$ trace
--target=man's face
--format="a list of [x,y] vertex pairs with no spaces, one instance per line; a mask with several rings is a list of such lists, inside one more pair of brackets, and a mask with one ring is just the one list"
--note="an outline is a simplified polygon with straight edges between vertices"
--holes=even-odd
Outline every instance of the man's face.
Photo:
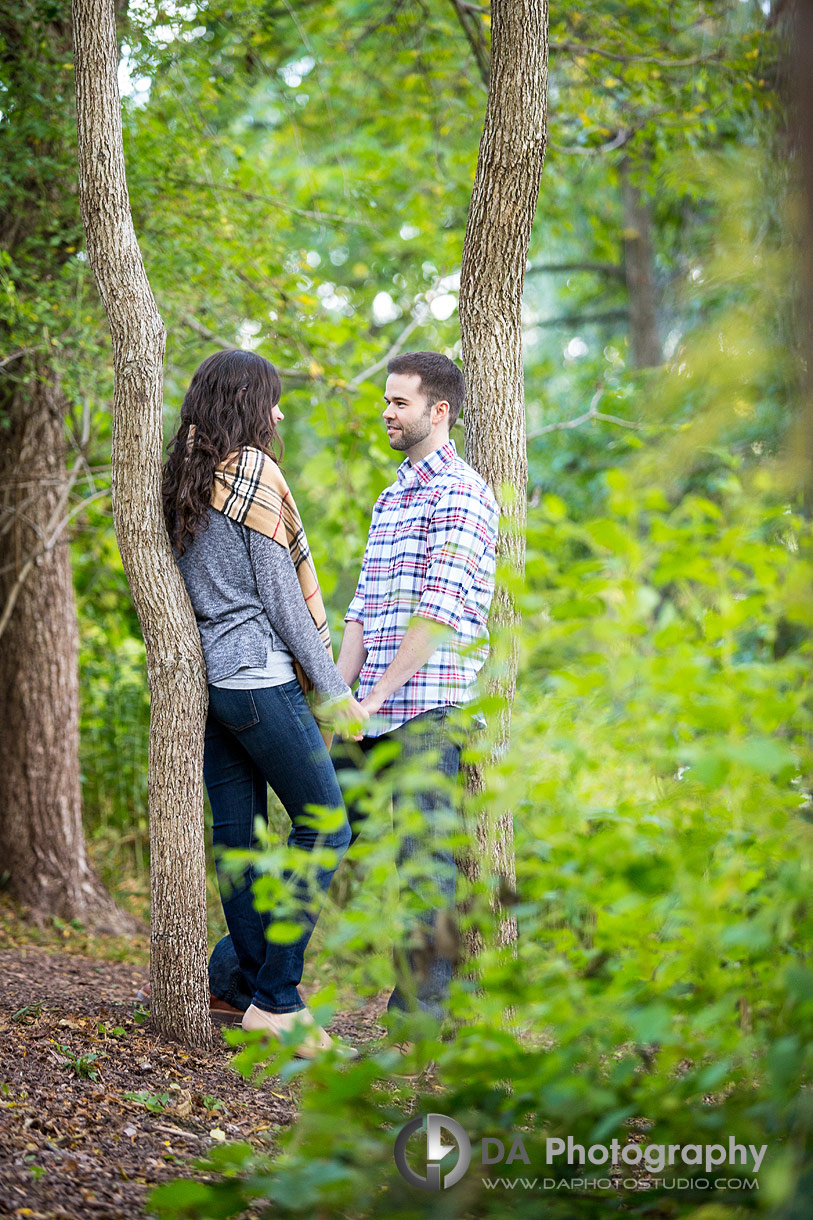
[[407,451],[424,441],[432,430],[432,406],[420,391],[421,377],[417,374],[390,374],[387,379],[384,395],[387,406],[383,415],[391,448],[398,451]]

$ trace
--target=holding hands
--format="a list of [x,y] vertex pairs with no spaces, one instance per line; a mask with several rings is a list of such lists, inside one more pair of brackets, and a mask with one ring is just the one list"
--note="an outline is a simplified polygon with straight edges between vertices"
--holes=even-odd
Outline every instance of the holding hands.
[[316,718],[320,725],[327,725],[337,734],[345,740],[359,741],[364,737],[363,729],[370,717],[370,711],[351,694],[342,698],[324,703],[315,711]]

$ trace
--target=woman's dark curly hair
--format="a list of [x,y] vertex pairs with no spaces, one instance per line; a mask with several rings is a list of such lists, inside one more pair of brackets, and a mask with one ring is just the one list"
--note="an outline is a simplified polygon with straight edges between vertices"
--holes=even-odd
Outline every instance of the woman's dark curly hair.
[[[206,528],[215,468],[229,453],[247,446],[264,450],[274,461],[273,444],[279,441],[271,411],[281,398],[281,382],[278,372],[270,362],[255,353],[233,349],[216,352],[203,361],[193,376],[182,405],[180,425],[170,446],[169,455],[163,469],[162,491],[164,516],[173,547],[179,555],[199,531]],[[190,446],[188,433],[194,425],[194,437]]]

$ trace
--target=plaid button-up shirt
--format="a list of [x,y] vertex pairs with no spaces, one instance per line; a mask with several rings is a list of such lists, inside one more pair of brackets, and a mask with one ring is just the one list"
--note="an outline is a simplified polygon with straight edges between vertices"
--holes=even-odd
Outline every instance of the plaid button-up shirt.
[[459,457],[451,440],[413,466],[407,458],[398,469],[396,482],[384,490],[375,504],[359,582],[344,621],[361,622],[367,656],[359,677],[358,700],[365,698],[392,661],[414,615],[451,627],[456,634],[433,653],[428,662],[386,701],[368,724],[366,736],[380,736],[423,712],[439,706],[467,703],[473,696],[472,685],[488,654],[487,618],[494,588],[498,507],[485,481]]

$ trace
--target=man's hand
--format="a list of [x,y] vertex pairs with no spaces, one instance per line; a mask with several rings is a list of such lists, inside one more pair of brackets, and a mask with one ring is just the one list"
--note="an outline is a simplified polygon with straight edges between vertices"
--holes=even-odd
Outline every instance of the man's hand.
[[368,716],[372,716],[378,712],[384,701],[384,697],[371,691],[361,702],[359,706],[367,712]]

